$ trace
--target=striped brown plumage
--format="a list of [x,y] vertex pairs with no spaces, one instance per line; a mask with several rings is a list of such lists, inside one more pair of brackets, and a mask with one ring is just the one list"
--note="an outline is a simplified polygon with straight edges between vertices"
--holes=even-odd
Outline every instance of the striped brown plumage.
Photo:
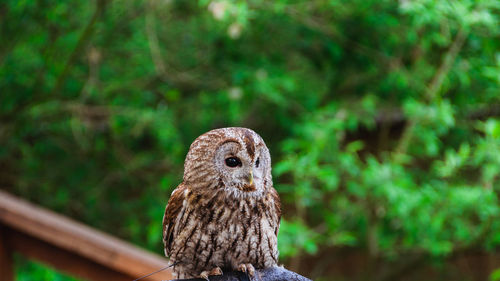
[[[183,182],[174,190],[167,204],[163,221],[163,234],[166,254],[175,265],[172,270],[177,278],[190,278],[199,277],[206,278],[210,275],[221,274],[220,269],[247,271],[251,276],[255,268],[266,268],[276,266],[278,260],[277,237],[281,215],[279,197],[272,185],[270,153],[261,137],[251,130],[244,128],[224,128],[210,131],[197,138],[191,146],[185,161]],[[241,162],[233,168],[227,164],[227,158],[234,158]]]

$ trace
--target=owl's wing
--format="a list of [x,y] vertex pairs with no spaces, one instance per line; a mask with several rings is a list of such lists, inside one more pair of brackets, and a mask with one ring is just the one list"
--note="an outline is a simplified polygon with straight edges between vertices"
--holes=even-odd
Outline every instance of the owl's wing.
[[271,188],[270,195],[272,199],[271,201],[274,203],[276,212],[276,221],[274,230],[276,235],[278,235],[279,227],[280,227],[281,211],[281,204],[279,195],[277,191],[273,188]]
[[186,187],[182,182],[172,193],[166,207],[165,212],[163,219],[163,239],[165,250],[165,255],[168,256],[170,255],[172,244],[175,238],[174,235],[175,223],[180,212],[182,208],[185,197],[185,193]]

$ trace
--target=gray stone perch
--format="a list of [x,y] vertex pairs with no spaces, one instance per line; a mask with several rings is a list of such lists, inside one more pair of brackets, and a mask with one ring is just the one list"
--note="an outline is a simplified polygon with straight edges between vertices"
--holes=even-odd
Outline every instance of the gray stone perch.
[[[250,280],[255,281],[311,281],[311,280],[296,273],[288,270],[283,267],[273,267],[275,268],[260,269],[256,271],[255,276]],[[241,272],[235,271],[229,271],[231,272],[226,272],[221,276],[210,276],[210,281],[247,281],[249,280],[246,274]],[[205,281],[207,280],[201,279],[177,279],[172,281]]]

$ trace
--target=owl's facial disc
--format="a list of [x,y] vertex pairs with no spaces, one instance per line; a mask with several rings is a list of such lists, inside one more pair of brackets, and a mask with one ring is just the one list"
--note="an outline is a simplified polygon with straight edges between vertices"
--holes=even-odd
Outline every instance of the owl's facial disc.
[[225,188],[234,188],[246,193],[250,192],[261,191],[264,189],[264,167],[263,162],[260,156],[260,151],[257,151],[253,157],[249,156],[245,148],[240,143],[233,141],[223,143],[216,151],[215,158],[215,164]]

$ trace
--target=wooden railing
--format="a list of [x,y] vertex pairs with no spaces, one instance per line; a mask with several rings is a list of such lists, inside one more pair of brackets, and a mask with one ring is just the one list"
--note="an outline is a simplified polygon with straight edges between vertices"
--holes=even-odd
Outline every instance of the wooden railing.
[[[36,206],[0,190],[0,281],[14,281],[14,266],[12,256],[15,251],[30,259],[34,259],[72,276],[89,280],[124,281],[131,281],[168,265],[168,260],[158,255],[150,253],[128,243],[48,210]],[[150,281],[172,279],[171,273],[168,269],[152,276],[142,279]]]

